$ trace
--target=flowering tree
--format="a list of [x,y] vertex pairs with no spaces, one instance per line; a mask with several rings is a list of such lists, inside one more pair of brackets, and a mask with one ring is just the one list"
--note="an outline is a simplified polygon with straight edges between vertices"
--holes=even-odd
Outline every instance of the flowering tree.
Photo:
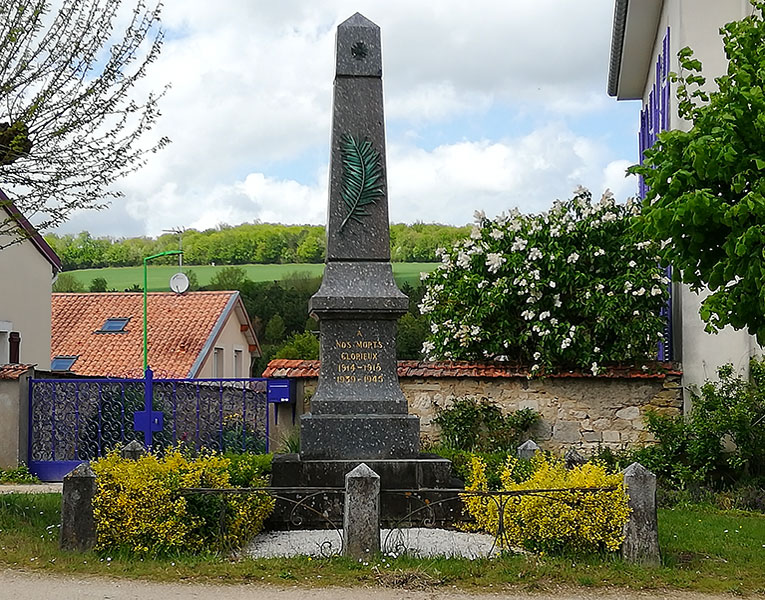
[[[110,185],[140,167],[150,153],[163,147],[170,141],[163,137],[145,138],[159,116],[158,101],[162,93],[140,92],[135,87],[160,52],[163,35],[160,26],[160,1],[147,6],[145,0],[0,0],[0,180],[4,192],[40,231],[60,226],[75,210],[104,208],[110,199],[122,195]],[[0,249],[26,234],[15,219],[0,211]]]
[[630,232],[631,219],[639,210],[638,203],[616,204],[609,191],[594,205],[589,191],[580,187],[569,202],[556,201],[549,212],[524,216],[516,210],[492,220],[479,211],[469,238],[457,243],[451,250],[440,249],[441,265],[430,274],[422,274],[428,288],[419,309],[429,317],[431,334],[422,349],[427,358],[511,360],[530,365],[533,374],[569,367],[587,368],[595,373],[606,363],[632,363],[654,356],[664,328],[660,312],[667,300],[667,280],[659,269],[656,244],[635,239]]

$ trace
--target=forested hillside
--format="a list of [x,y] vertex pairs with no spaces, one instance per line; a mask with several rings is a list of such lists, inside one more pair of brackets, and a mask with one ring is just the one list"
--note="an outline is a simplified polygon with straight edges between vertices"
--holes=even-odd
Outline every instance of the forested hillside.
[[[223,226],[206,231],[186,230],[182,237],[185,264],[194,265],[224,264],[229,265],[254,264],[322,263],[325,255],[325,226],[291,226],[276,224],[244,224],[235,227]],[[179,246],[179,234],[169,233],[156,238],[141,237],[131,238],[93,237],[86,231],[76,235],[70,234],[63,235],[49,234],[45,238],[62,260],[64,270],[141,265],[144,257],[168,250],[177,250]],[[391,226],[391,259],[397,262],[436,262],[435,250],[439,247],[446,247],[469,234],[469,226],[458,227],[435,224],[418,224],[413,225],[397,224]],[[171,263],[176,262],[175,256],[155,260],[154,264]]]

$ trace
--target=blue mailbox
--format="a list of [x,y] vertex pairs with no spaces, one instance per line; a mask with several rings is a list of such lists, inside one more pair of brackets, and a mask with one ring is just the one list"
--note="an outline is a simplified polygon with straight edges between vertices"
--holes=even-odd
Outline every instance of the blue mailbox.
[[295,389],[294,380],[290,379],[269,379],[267,383],[267,401],[270,403],[289,403],[295,401]]

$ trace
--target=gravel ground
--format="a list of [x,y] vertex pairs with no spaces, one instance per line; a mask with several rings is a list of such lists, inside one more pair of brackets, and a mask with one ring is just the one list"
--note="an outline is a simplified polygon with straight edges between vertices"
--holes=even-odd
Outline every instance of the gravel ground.
[[[368,600],[730,600],[730,595],[713,595],[676,591],[642,591],[558,588],[553,591],[531,593],[518,590],[497,590],[492,593],[462,591],[448,587],[438,587],[422,591],[397,588],[369,587],[344,588],[332,587],[325,588],[264,586],[255,584],[235,585],[207,585],[187,583],[159,583],[101,577],[80,576],[76,577],[27,572],[0,568],[0,598],[18,600],[46,600],[53,599],[76,600],[207,600],[215,598],[229,600],[302,600],[309,598],[316,600],[357,600],[361,598]],[[749,595],[749,600],[764,599],[762,595]]]
[[62,493],[62,483],[44,483],[42,484],[0,484],[0,494],[15,493]]
[[[406,549],[409,553],[424,557],[440,556],[474,558],[489,556],[493,546],[493,537],[485,534],[459,532],[451,530],[424,528],[411,528],[402,530],[381,530],[381,542],[384,552],[397,554]],[[298,555],[320,556],[327,553],[340,552],[342,530],[296,530],[260,533],[245,550],[246,555],[259,558],[293,556]]]

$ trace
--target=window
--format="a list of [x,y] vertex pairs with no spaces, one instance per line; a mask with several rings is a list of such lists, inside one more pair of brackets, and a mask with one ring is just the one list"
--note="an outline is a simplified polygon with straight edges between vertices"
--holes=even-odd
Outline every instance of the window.
[[101,333],[107,333],[124,332],[126,326],[130,319],[131,318],[108,318],[103,325],[101,329],[96,332]]
[[224,352],[223,348],[215,347],[213,354],[213,378],[224,378]]
[[21,364],[21,337],[19,332],[11,332],[9,335],[9,356],[8,363],[13,364]]
[[242,363],[243,351],[240,349],[234,349],[234,377],[238,378],[242,377]]
[[51,371],[70,371],[78,356],[55,356],[51,363]]
[[10,348],[9,335],[13,328],[13,324],[10,322],[0,320],[0,366],[9,363],[9,354]]

